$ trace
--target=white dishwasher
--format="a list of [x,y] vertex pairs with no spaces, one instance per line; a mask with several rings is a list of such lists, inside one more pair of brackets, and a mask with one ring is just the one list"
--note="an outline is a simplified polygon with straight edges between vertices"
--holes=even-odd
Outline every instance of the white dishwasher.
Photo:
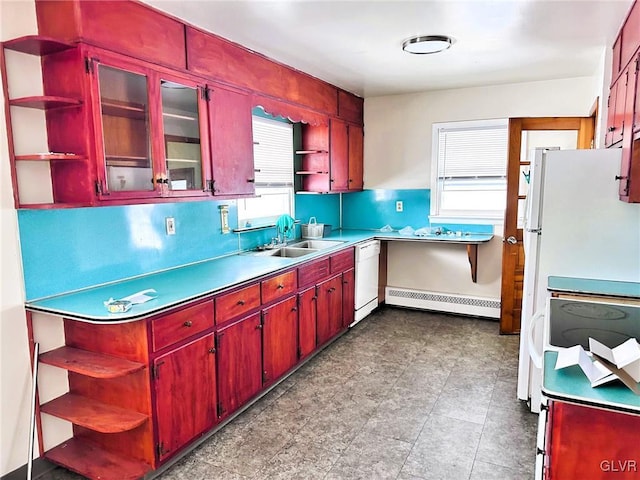
[[378,306],[378,281],[379,265],[380,243],[378,240],[373,240],[355,246],[355,321],[349,326],[352,326],[364,318]]

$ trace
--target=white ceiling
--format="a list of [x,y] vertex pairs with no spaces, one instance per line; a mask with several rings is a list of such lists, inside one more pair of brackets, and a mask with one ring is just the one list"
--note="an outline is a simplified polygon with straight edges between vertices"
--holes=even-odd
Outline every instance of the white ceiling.
[[[364,97],[422,91],[593,75],[597,69],[604,46],[609,49],[633,0],[495,0],[384,1],[364,0],[339,1],[311,0],[268,1],[250,0],[216,1],[190,0],[143,0],[149,4],[200,27]],[[437,35],[451,35],[456,43],[448,50],[437,55],[411,55],[401,50],[402,41],[414,35]]]

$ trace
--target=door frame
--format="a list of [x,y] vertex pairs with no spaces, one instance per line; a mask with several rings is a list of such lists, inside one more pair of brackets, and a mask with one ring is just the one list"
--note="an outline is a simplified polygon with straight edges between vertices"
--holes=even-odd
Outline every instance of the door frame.
[[[518,210],[520,171],[521,162],[522,132],[548,130],[569,131],[573,130],[578,132],[577,144],[576,149],[590,149],[595,143],[595,119],[593,115],[588,117],[525,117],[509,118],[508,125],[507,194],[507,200],[504,221],[502,265],[500,330],[500,334],[520,334],[520,317],[522,293],[522,285],[516,283],[516,272],[519,256],[523,254],[522,248],[523,235],[517,224]],[[515,237],[516,243],[510,243],[505,239]]]

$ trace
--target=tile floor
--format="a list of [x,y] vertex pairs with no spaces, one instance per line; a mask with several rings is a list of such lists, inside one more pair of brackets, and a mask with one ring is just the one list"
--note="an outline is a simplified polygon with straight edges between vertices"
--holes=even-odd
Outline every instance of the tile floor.
[[[492,321],[387,307],[373,314],[331,345],[201,446],[158,478],[164,480],[335,479],[459,480],[532,479],[535,456],[535,434],[537,418],[515,397],[519,337],[498,335],[498,323]],[[49,477],[56,480],[80,479],[59,468]]]

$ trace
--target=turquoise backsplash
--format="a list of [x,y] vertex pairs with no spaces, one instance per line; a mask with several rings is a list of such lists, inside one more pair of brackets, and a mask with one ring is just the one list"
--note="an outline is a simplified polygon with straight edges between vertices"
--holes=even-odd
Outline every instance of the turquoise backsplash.
[[[428,217],[430,209],[430,189],[384,190],[366,190],[343,195],[343,227],[353,229],[378,229],[389,224],[393,229],[397,230],[409,225],[415,229],[429,225]],[[403,212],[396,212],[396,201],[403,201]]]
[[[36,210],[19,210],[18,215],[26,293],[26,298],[31,300],[190,263],[230,253],[238,249],[239,241],[237,234],[222,234],[218,205],[229,205],[231,227],[237,226],[237,209],[235,200],[225,201],[207,201],[91,208]],[[175,217],[176,234],[170,236],[165,233],[165,217]]]
[[[231,228],[237,227],[237,206],[235,200],[226,200],[89,208],[38,210],[19,210],[18,215],[26,294],[26,299],[31,300],[76,290],[254,248],[270,241],[276,234],[275,227],[240,233],[221,234],[219,205],[229,205],[229,221]],[[415,229],[429,225],[430,189],[413,189],[409,190],[366,190],[342,195],[342,228],[376,230],[388,224],[397,230],[409,225]],[[295,199],[295,218],[305,224],[314,215],[319,223],[330,224],[335,231],[340,227],[340,194],[314,195],[296,194]],[[491,225],[461,225],[437,224],[455,231],[476,232],[492,232]],[[165,217],[175,217],[176,234],[171,236],[165,233]],[[395,212],[397,200],[403,201],[403,212]],[[296,236],[300,237],[300,227],[296,226]]]

